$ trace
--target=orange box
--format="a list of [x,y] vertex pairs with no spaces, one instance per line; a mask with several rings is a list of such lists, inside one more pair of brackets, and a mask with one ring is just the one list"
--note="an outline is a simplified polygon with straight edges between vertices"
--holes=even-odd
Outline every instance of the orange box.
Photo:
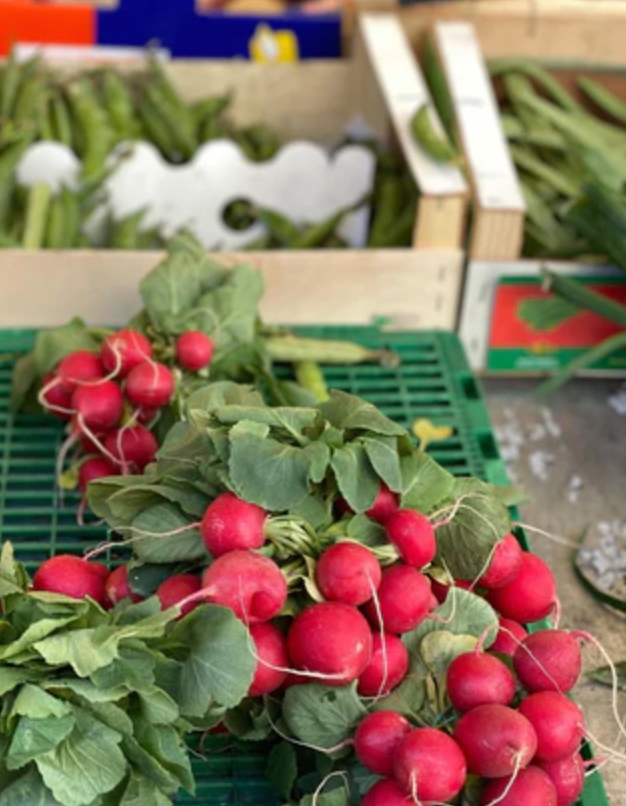
[[52,4],[27,0],[0,0],[0,56],[6,56],[15,42],[76,45],[93,45],[96,40],[96,9],[90,5],[80,5]]

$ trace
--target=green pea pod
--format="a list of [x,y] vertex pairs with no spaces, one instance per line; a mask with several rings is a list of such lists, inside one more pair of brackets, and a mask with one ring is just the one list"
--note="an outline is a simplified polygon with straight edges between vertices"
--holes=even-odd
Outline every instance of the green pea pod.
[[276,134],[268,127],[261,124],[246,127],[241,134],[245,139],[249,148],[250,158],[256,161],[266,161],[272,158],[277,153],[280,148],[280,142]]
[[157,109],[164,115],[163,120],[170,127],[177,146],[181,152],[183,159],[189,159],[194,154],[198,146],[194,116],[169,79],[160,61],[154,57],[149,58],[149,76],[151,80],[144,86],[144,91],[151,96],[152,102]]
[[12,117],[16,123],[34,121],[39,125],[43,98],[44,86],[40,77],[34,75],[25,80],[21,85]]
[[288,246],[298,239],[300,232],[297,226],[291,221],[281,214],[272,210],[259,208],[256,211],[258,218],[266,228],[270,236],[282,246]]
[[195,103],[190,106],[190,111],[194,121],[197,138],[199,143],[214,139],[222,135],[223,131],[223,125],[221,121],[221,115],[231,102],[231,95],[225,95],[223,96],[212,96]]
[[131,96],[128,84],[115,70],[109,69],[103,71],[101,85],[104,102],[109,115],[110,121],[120,140],[132,140],[138,138],[140,127],[135,112],[135,105]]
[[459,162],[459,155],[446,137],[437,131],[433,125],[428,105],[423,104],[416,112],[411,120],[411,130],[415,141],[429,157],[436,161],[445,164],[451,164]]
[[319,364],[313,361],[306,360],[294,363],[294,371],[296,379],[300,385],[312,392],[317,402],[322,402],[329,399],[329,391],[323,373]]
[[58,87],[53,87],[50,103],[50,124],[54,134],[54,139],[62,143],[69,148],[74,149],[73,125],[67,102],[63,93]]
[[44,183],[32,186],[28,192],[28,196],[22,243],[24,249],[40,249],[43,245],[47,224],[48,214],[52,197],[51,189],[48,184]]
[[536,62],[524,59],[510,58],[504,58],[490,62],[489,67],[491,75],[495,77],[509,73],[519,73],[531,79],[555,102],[562,108],[571,112],[584,112],[583,108],[546,69]]
[[555,168],[546,162],[537,157],[530,151],[518,146],[510,145],[510,152],[517,167],[542,179],[564,196],[575,197],[579,195],[581,188],[581,180],[574,175]]
[[119,220],[113,221],[112,232],[110,243],[110,247],[114,249],[134,249],[138,248],[139,234],[140,226],[145,214],[145,209],[142,209]]
[[326,241],[335,231],[350,210],[344,209],[338,212],[325,221],[305,227],[287,246],[292,249],[303,249],[314,248],[322,246]]
[[244,251],[263,251],[270,248],[275,248],[275,243],[270,234],[264,234],[250,242],[243,247]]
[[35,132],[31,129],[24,131],[20,139],[3,149],[0,153],[0,230],[4,230],[8,227],[14,207],[14,192],[16,188],[15,173],[16,168],[25,151],[34,140]]
[[105,161],[111,149],[113,138],[106,113],[100,104],[90,80],[82,78],[71,82],[67,88],[72,114],[83,137],[82,168],[82,178],[88,180],[97,175],[104,169]]
[[355,364],[367,362],[378,362],[390,365],[397,364],[397,357],[386,350],[373,350],[351,342],[344,341],[313,339],[290,335],[265,336],[264,344],[273,361],[290,363],[309,362],[338,365],[343,364]]
[[53,249],[63,249],[66,245],[66,240],[64,216],[63,202],[61,195],[51,198],[44,240],[45,247]]
[[80,235],[81,221],[81,212],[79,195],[75,191],[63,186],[60,193],[62,212],[64,225],[63,232],[63,239],[62,248],[74,248],[77,244],[78,239]]
[[177,145],[170,129],[162,118],[160,112],[154,105],[148,95],[144,94],[138,106],[138,110],[143,128],[143,136],[157,148],[165,158],[171,161],[175,160],[177,152]]
[[2,79],[2,84],[0,98],[0,117],[5,118],[11,118],[18,93],[21,76],[21,66],[17,60],[14,47],[12,48],[6,66]]
[[368,239],[368,246],[374,247],[383,245],[389,230],[394,224],[401,212],[403,206],[404,192],[402,179],[396,173],[384,173],[376,184],[374,196],[374,209]]
[[422,45],[422,65],[429,90],[444,129],[451,143],[458,149],[458,144],[454,109],[447,81],[432,34],[428,33],[424,38]]

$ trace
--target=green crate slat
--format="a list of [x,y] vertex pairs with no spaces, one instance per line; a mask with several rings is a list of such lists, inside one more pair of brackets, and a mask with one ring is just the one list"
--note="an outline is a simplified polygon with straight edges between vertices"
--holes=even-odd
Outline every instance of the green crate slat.
[[[398,368],[370,365],[322,367],[328,386],[361,396],[378,406],[387,416],[409,429],[418,417],[453,427],[453,437],[429,447],[429,453],[455,475],[473,475],[499,485],[508,483],[505,467],[500,457],[479,382],[473,377],[457,335],[437,332],[385,332],[376,327],[334,326],[296,328],[305,336],[352,340],[370,348],[392,350],[401,358]],[[32,347],[35,331],[0,331],[0,539],[12,541],[21,560],[32,570],[47,557],[61,552],[81,554],[107,536],[103,526],[87,522],[84,527],[75,523],[79,497],[74,493],[59,494],[54,481],[55,455],[63,440],[63,426],[54,424],[48,416],[28,414],[12,415],[9,409],[12,367],[18,355]],[[267,756],[259,745],[232,742],[229,738],[213,737],[205,745],[206,757],[192,759],[198,788],[195,797],[182,794],[176,799],[177,806],[276,806],[281,801],[263,776]],[[609,806],[601,777],[597,775],[587,778],[584,794],[577,806]]]

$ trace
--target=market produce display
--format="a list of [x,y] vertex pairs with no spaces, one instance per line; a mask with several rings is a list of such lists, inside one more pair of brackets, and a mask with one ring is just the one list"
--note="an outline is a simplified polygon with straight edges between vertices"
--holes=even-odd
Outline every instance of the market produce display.
[[[259,318],[258,305],[263,289],[262,274],[245,263],[229,268],[207,257],[198,243],[187,235],[172,239],[167,257],[141,281],[140,292],[144,307],[127,327],[116,330],[89,327],[79,319],[56,329],[40,331],[32,351],[17,360],[13,374],[12,403],[14,410],[44,410],[67,423],[68,436],[58,456],[58,480],[63,488],[85,490],[88,482],[103,476],[140,471],[153,462],[159,444],[173,424],[184,416],[186,400],[209,381],[229,379],[252,383],[274,404],[306,404],[328,396],[318,362],[346,365],[365,362],[395,363],[397,357],[385,351],[370,350],[347,341],[306,339],[279,328],[267,328]],[[274,366],[291,363],[296,381],[278,379]],[[64,464],[69,453],[72,462]]]
[[[0,247],[156,249],[165,243],[159,231],[143,227],[144,210],[117,220],[110,212],[103,228],[86,235],[85,225],[102,201],[103,183],[115,166],[105,162],[115,147],[141,139],[154,145],[168,162],[180,164],[190,160],[202,143],[219,138],[234,140],[250,161],[270,161],[282,144],[278,133],[261,124],[238,128],[227,118],[231,96],[210,96],[188,105],[169,80],[157,58],[148,57],[145,71],[122,74],[112,67],[104,67],[71,76],[55,74],[36,58],[21,64],[12,55],[0,75]],[[418,193],[399,160],[372,143],[378,158],[377,179],[374,193],[370,246],[410,246]],[[247,248],[342,248],[346,245],[336,231],[349,209],[340,211],[321,224],[295,224],[274,211],[259,209],[248,203],[237,200],[225,210],[225,222],[234,229],[246,228],[258,220],[266,226],[266,234]],[[56,141],[72,149],[82,162],[81,184],[75,191],[64,187],[55,196],[47,185],[37,185],[27,190],[17,185],[15,169],[30,144],[43,140]],[[116,154],[123,161],[124,152]]]
[[[268,777],[286,804],[333,806],[461,802],[511,806],[539,791],[547,804],[573,804],[585,783],[580,744],[586,735],[581,711],[567,696],[580,676],[583,634],[544,626],[527,635],[526,625],[556,616],[558,603],[553,574],[543,561],[522,549],[500,490],[474,477],[456,478],[420,449],[406,430],[364,399],[331,389],[318,396],[292,384],[296,399],[271,399],[271,372],[255,374],[257,365],[224,359],[255,346],[270,353],[271,338],[255,320],[260,284],[249,267],[223,269],[183,238],[178,248],[141,283],[145,310],[120,332],[93,331],[79,323],[43,337],[15,375],[38,386],[38,374],[24,375],[26,366],[47,353],[53,375],[44,383],[44,403],[55,390],[83,432],[86,422],[105,428],[96,441],[121,461],[115,472],[92,477],[85,489],[90,509],[110,527],[110,538],[83,557],[60,555],[42,562],[30,581],[6,543],[1,558],[0,585],[5,639],[0,647],[0,682],[4,695],[0,805],[14,804],[26,789],[53,806],[166,805],[180,788],[193,793],[190,756],[183,739],[193,731],[227,731],[238,740],[268,742]],[[127,455],[135,448],[133,415],[169,403],[174,388],[174,416],[140,460]],[[100,340],[80,352],[63,342],[69,332]],[[109,416],[109,391],[91,412],[82,406],[115,386],[116,417]],[[247,305],[233,306],[226,289],[248,288]],[[152,371],[135,386],[132,373]],[[119,429],[124,406],[134,413]]]

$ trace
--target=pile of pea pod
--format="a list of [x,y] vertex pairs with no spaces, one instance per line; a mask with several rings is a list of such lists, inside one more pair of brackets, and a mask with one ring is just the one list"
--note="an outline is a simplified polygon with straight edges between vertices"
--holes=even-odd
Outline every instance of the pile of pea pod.
[[[110,216],[98,232],[97,241],[85,235],[85,223],[102,201],[102,186],[109,172],[104,162],[117,144],[141,139],[152,143],[169,162],[179,164],[189,160],[202,143],[218,138],[234,139],[251,161],[270,160],[282,145],[277,134],[266,125],[234,126],[228,117],[229,95],[212,95],[193,103],[186,103],[169,80],[159,61],[148,54],[145,71],[123,74],[108,65],[73,75],[61,75],[46,69],[37,57],[21,63],[12,55],[0,70],[0,247],[152,249],[165,246],[159,232],[142,227],[143,210],[118,221]],[[416,190],[401,163],[373,143],[377,159],[377,175],[373,197],[369,245],[373,247],[410,246],[416,207]],[[234,229],[245,229],[258,219],[265,224],[266,233],[247,247],[251,249],[306,248],[341,248],[347,246],[336,231],[349,209],[343,210],[324,222],[300,227],[274,211],[259,209],[241,200],[226,207],[223,220]],[[16,181],[16,168],[27,147],[37,140],[59,141],[74,151],[82,163],[81,187],[76,192],[65,188],[55,195],[43,184],[25,190]]]

